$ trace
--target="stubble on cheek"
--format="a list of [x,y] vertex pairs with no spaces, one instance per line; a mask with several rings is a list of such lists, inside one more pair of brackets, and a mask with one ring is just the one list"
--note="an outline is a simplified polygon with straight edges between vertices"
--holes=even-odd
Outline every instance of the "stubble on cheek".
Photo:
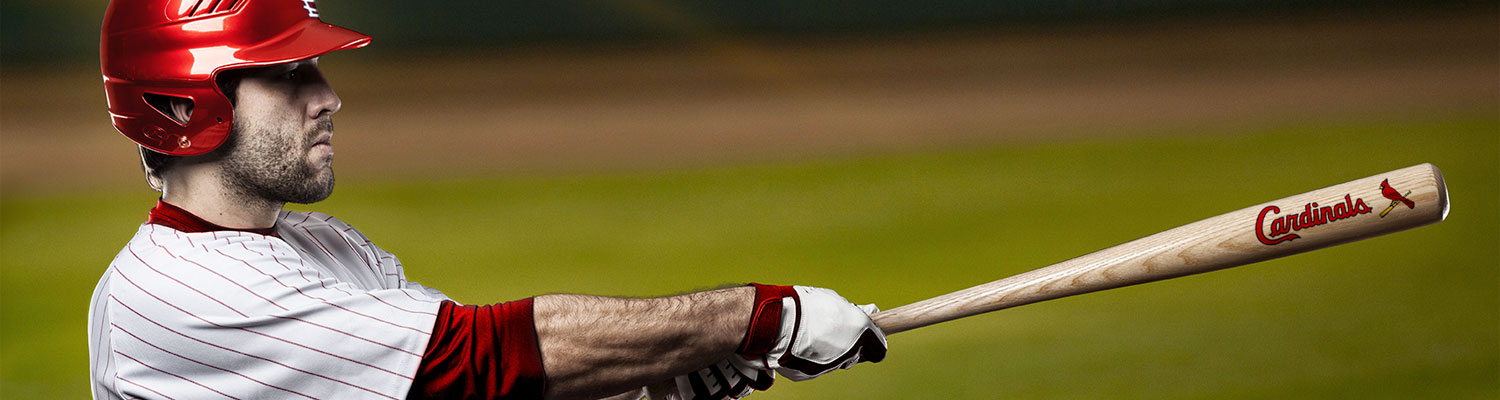
[[237,119],[231,136],[233,144],[224,156],[222,174],[227,185],[239,194],[257,200],[286,203],[313,203],[327,198],[331,193],[334,183],[330,157],[320,157],[313,159],[311,155],[311,143],[320,132],[333,130],[331,120],[321,119],[311,130],[297,132],[291,129],[276,129]]

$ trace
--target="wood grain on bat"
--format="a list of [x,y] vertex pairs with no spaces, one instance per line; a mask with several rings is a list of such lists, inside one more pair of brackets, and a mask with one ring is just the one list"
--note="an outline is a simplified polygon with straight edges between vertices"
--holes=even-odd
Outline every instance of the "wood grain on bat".
[[1448,213],[1447,193],[1440,170],[1430,164],[1422,164],[1292,196],[1202,220],[1042,268],[875,314],[873,319],[887,335],[963,317],[1068,296],[1233,267],[1337,245],[1442,221]]

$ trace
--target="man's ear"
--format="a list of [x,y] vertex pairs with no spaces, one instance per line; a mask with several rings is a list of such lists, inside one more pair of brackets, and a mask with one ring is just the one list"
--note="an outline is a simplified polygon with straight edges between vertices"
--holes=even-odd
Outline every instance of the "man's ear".
[[180,123],[186,124],[190,119],[193,108],[193,103],[188,99],[177,97],[173,97],[169,99],[171,112],[170,115]]
[[145,93],[144,97],[147,103],[160,112],[184,126],[189,122],[194,105],[192,100],[182,97],[156,94],[152,93]]

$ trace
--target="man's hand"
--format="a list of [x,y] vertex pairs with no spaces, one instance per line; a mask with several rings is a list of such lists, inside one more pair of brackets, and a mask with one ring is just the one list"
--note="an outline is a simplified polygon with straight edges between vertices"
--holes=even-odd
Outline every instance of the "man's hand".
[[759,369],[771,369],[794,381],[808,380],[837,369],[846,369],[861,361],[879,362],[886,356],[887,344],[884,335],[868,316],[878,310],[874,305],[856,306],[831,290],[822,288],[756,285],[757,298],[749,332],[739,353],[753,358],[752,365]]

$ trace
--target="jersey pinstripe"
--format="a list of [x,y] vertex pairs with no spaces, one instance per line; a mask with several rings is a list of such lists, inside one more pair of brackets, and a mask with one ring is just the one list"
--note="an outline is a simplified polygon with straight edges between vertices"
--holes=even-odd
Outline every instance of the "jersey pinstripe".
[[352,226],[325,214],[281,211],[276,224],[276,237],[240,231],[184,232],[161,225],[145,224],[110,264],[92,296],[89,332],[92,390],[95,399],[163,398],[174,399],[246,399],[279,398],[404,399],[423,355],[441,301],[448,300],[442,293],[406,280],[399,259],[379,248]]

